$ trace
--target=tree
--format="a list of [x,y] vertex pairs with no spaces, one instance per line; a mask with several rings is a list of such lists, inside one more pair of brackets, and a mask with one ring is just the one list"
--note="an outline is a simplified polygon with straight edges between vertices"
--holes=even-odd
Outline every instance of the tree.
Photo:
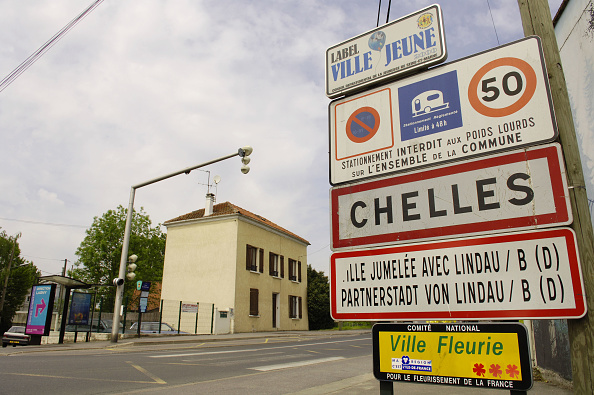
[[[4,230],[0,234],[0,292],[4,292],[4,298],[0,313],[0,333],[4,333],[12,324],[12,320],[15,314],[24,302],[27,295],[39,276],[38,270],[33,264],[20,257],[20,248],[17,241],[18,237],[9,237]],[[5,282],[8,275],[8,283]],[[5,284],[7,285],[4,291]]]
[[334,327],[334,321],[330,315],[330,306],[329,283],[328,278],[322,271],[318,272],[309,265],[307,266],[307,279],[308,283],[307,296],[307,302],[309,325],[309,330],[329,329]]
[[[92,284],[102,284],[107,286],[98,288],[98,301],[102,296],[104,309],[114,305],[115,297],[115,289],[112,282],[114,278],[118,277],[127,210],[120,205],[116,210],[109,210],[100,217],[95,217],[91,226],[86,232],[86,236],[76,251],[78,259],[70,273],[73,277]],[[149,217],[142,207],[139,212],[133,211],[129,250],[129,255],[134,254],[138,256],[135,282],[126,281],[124,300],[131,297],[137,281],[162,281],[166,235],[161,232],[160,225],[153,227]]]

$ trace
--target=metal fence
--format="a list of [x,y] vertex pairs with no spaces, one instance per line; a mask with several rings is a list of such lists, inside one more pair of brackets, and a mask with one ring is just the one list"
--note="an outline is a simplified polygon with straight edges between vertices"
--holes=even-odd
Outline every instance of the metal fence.
[[200,334],[213,334],[214,314],[215,308],[213,303],[203,303],[186,301],[166,300],[161,300],[160,311],[160,322],[165,323],[181,333]]

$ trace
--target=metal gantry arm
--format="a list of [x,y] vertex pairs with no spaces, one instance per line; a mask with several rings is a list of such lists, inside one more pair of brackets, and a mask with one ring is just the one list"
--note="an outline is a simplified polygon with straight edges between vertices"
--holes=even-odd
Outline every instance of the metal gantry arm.
[[[215,163],[237,156],[241,157],[243,165],[241,168],[242,173],[246,174],[250,171],[246,163],[249,163],[249,158],[247,158],[251,153],[253,149],[249,145],[238,149],[236,153],[228,155],[174,172],[166,175],[149,180],[131,187],[123,243],[118,276],[119,279],[125,279],[126,270],[126,266],[128,259],[128,253],[132,223],[133,208],[136,189],[182,174],[188,174],[193,170]],[[118,339],[120,320],[120,312],[122,305],[125,281],[120,285],[116,285],[116,293],[113,316],[113,322],[111,338],[111,343],[116,343]]]

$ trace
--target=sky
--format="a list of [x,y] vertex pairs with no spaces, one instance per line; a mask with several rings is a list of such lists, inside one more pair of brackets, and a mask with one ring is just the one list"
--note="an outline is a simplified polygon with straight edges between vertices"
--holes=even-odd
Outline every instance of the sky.
[[[234,153],[242,146],[252,145],[251,171],[243,176],[239,156],[136,190],[135,209],[143,207],[155,225],[204,207],[208,181],[219,175],[222,181],[211,189],[219,203],[227,201],[264,217],[310,241],[307,263],[328,274],[330,256],[328,121],[328,99],[325,95],[325,49],[377,27],[378,1],[358,0],[242,1],[148,0],[128,2],[104,0],[100,5],[0,94],[0,227],[12,236],[20,232],[21,257],[34,262],[44,275],[60,274],[67,259],[69,268],[77,261],[76,252],[94,218],[119,205],[127,207],[132,185]],[[448,0],[441,3],[449,62],[522,38],[523,32],[516,0]],[[92,0],[13,1],[0,0],[0,79],[5,77],[90,4]],[[392,4],[389,21],[398,19],[434,3],[430,1],[401,0]],[[381,2],[380,24],[385,23],[388,1]],[[553,16],[562,0],[549,0]]]

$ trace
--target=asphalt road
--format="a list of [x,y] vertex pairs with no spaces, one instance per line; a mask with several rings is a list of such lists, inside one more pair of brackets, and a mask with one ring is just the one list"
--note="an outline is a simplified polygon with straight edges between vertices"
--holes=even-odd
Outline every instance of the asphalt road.
[[[121,339],[118,343],[98,342],[43,345],[0,349],[0,394],[136,394],[276,394],[309,395],[329,394],[374,395],[380,393],[380,383],[373,377],[371,335],[369,330],[338,332],[333,331],[249,333],[215,336],[210,335],[149,337],[138,339]],[[470,394],[493,395],[510,393],[509,391],[442,385],[396,382],[393,387],[395,394],[429,394],[450,395]],[[541,395],[569,395],[573,392],[538,380],[529,392]]]
[[87,349],[39,352],[13,353],[0,359],[0,394],[24,394],[36,393],[45,395],[58,394],[149,393],[176,393],[275,394],[296,392],[371,372],[372,368],[370,334],[352,336],[302,337],[268,338],[184,344],[117,345],[101,349]]

